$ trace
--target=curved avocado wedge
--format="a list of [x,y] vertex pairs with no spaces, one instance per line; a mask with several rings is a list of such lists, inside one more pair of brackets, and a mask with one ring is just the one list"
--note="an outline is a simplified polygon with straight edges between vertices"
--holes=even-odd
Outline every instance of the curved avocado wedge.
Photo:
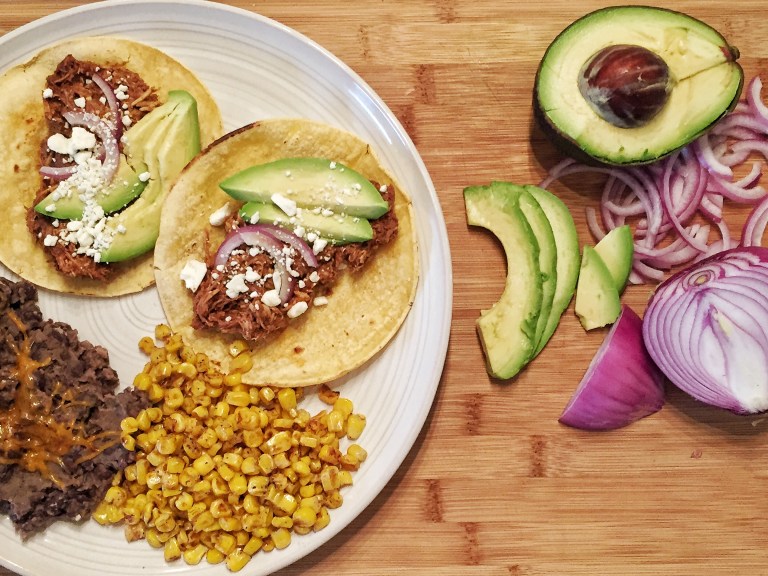
[[300,207],[309,208],[319,207],[352,216],[362,217],[370,220],[378,218],[387,212],[389,206],[374,185],[364,176],[352,169],[337,162],[321,158],[286,158],[247,168],[231,176],[220,183],[220,187],[233,198],[243,201],[271,202],[274,194],[280,194]]
[[518,196],[518,204],[536,239],[539,250],[539,271],[542,283],[542,300],[540,312],[535,331],[534,340],[537,347],[545,332],[552,307],[557,283],[557,249],[553,231],[547,216],[537,201],[524,187],[507,182],[493,182],[491,186],[498,189]]
[[307,232],[312,232],[334,244],[340,245],[357,242],[364,242],[373,239],[373,229],[367,219],[343,214],[339,214],[319,209],[297,209],[295,216],[290,216],[273,203],[253,202],[246,202],[239,210],[240,216],[247,222],[265,222],[278,225],[293,230],[300,226]]
[[[146,182],[139,178],[139,173],[134,170],[125,158],[121,156],[119,167],[111,183],[105,189],[98,192],[95,200],[103,209],[105,214],[110,214],[121,209],[127,205],[142,193],[146,186]],[[83,216],[85,205],[79,194],[73,193],[63,198],[55,199],[56,190],[55,190],[34,207],[35,211],[48,217],[66,220],[80,220]],[[48,210],[49,206],[54,209]]]
[[112,234],[112,243],[100,253],[100,262],[116,262],[130,259],[152,250],[158,237],[162,204],[169,187],[181,171],[201,149],[197,104],[193,96],[184,90],[169,91],[168,101],[149,114],[157,113],[156,122],[143,140],[133,139],[129,156],[145,162],[151,177],[144,191],[136,201],[121,212],[111,217],[107,225]]
[[603,327],[616,321],[621,311],[620,295],[612,275],[600,256],[592,246],[584,245],[582,259],[576,294],[574,310],[585,330],[590,330]]
[[581,256],[578,235],[575,223],[569,209],[557,196],[546,190],[533,185],[526,185],[525,188],[538,203],[548,219],[554,236],[557,256],[556,261],[556,276],[557,280],[551,309],[547,319],[546,327],[537,344],[536,354],[540,353],[555,331],[563,314],[573,297],[579,274]]
[[507,260],[507,271],[505,287],[500,298],[490,309],[482,311],[476,325],[486,359],[487,370],[492,376],[502,379],[512,378],[527,364],[534,354],[536,329],[542,303],[542,277],[539,266],[539,247],[535,236],[519,205],[519,194],[512,194],[500,187],[490,186],[474,186],[463,189],[468,224],[488,229],[501,241]]
[[629,225],[624,225],[612,229],[595,245],[594,249],[601,258],[610,272],[619,293],[623,291],[631,273],[634,253],[634,239]]
[[[546,135],[566,153],[582,161],[612,165],[631,165],[652,162],[684,146],[705,132],[737,104],[743,86],[744,73],[737,61],[739,54],[720,33],[701,21],[676,11],[644,6],[615,6],[597,10],[578,19],[559,34],[545,51],[537,72],[533,98],[534,114]],[[599,51],[621,45],[640,47],[660,57],[668,67],[667,97],[657,114],[641,126],[619,127],[599,116],[578,88],[583,66]],[[619,69],[607,67],[607,79],[618,83]]]

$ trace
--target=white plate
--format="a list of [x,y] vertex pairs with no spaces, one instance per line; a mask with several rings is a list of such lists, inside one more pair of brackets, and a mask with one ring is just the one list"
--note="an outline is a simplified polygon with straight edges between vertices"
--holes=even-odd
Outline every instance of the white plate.
[[[361,78],[326,50],[291,29],[253,13],[210,2],[138,0],[96,3],[61,12],[31,23],[0,38],[0,70],[26,60],[46,45],[68,37],[99,34],[121,35],[151,44],[184,62],[208,86],[221,107],[227,130],[270,116],[299,116],[319,120],[354,132],[372,145],[385,166],[413,197],[420,248],[421,278],[415,303],[401,331],[382,354],[340,388],[369,419],[360,443],[369,451],[369,457],[344,493],[344,506],[332,512],[331,525],[319,533],[296,537],[286,550],[258,554],[242,574],[267,575],[312,552],[350,523],[376,497],[400,466],[418,436],[431,407],[444,364],[451,318],[452,274],[446,230],[434,186],[411,140],[386,105]],[[188,571],[203,575],[227,575],[224,565],[188,567],[183,561],[166,564],[161,551],[152,549],[143,541],[127,544],[120,528],[104,528],[91,521],[78,526],[60,522],[22,545],[6,516],[0,519],[0,563],[23,575],[57,576],[156,575]],[[124,385],[129,383],[147,360],[137,351],[138,340],[164,319],[154,288],[137,295],[113,299],[71,297],[40,291],[44,315],[73,324],[84,338],[106,346]],[[13,277],[8,271],[0,267],[0,274]]]

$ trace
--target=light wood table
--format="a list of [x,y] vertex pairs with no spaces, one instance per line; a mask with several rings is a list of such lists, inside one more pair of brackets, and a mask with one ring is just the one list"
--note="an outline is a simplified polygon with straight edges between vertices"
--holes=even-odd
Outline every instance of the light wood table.
[[[466,226],[462,187],[500,179],[535,184],[560,157],[532,124],[531,93],[537,65],[550,40],[574,19],[608,2],[552,0],[542,3],[505,0],[322,0],[302,1],[227,2],[266,15],[307,35],[346,62],[378,92],[410,133],[434,180],[447,224],[455,274],[452,329],[449,352],[433,410],[415,446],[391,482],[367,510],[324,547],[279,573],[289,575],[594,576],[768,574],[768,448],[765,425],[702,407],[675,390],[661,413],[612,433],[582,433],[559,425],[557,419],[606,333],[584,333],[570,307],[548,348],[514,382],[502,383],[487,377],[474,325],[480,309],[489,307],[501,293],[506,266],[499,244],[489,234]],[[768,22],[764,0],[708,1],[685,0],[668,4],[715,25],[740,50],[747,77],[768,73]],[[76,2],[71,1],[3,1],[0,11],[0,34]],[[591,242],[584,219],[584,206],[598,204],[598,183],[588,180],[559,190],[578,223],[582,242]],[[624,299],[641,314],[652,287],[629,287]],[[13,575],[0,567],[0,576]]]

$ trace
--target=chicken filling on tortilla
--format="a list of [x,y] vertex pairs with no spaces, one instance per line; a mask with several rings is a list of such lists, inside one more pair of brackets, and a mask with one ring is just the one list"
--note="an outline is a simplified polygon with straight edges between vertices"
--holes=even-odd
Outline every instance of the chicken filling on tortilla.
[[[121,66],[112,66],[107,70],[92,62],[79,60],[68,54],[48,78],[42,95],[49,136],[40,145],[40,165],[54,167],[70,166],[76,161],[72,154],[52,149],[51,138],[72,138],[73,128],[63,118],[66,111],[83,111],[91,113],[114,124],[110,107],[102,89],[92,80],[97,73],[113,90],[120,105],[121,123],[127,129],[160,104],[157,91],[146,84],[138,74]],[[51,178],[42,177],[39,191],[27,214],[27,225],[30,231],[49,254],[57,269],[67,276],[105,280],[109,278],[111,270],[109,265],[100,263],[87,253],[87,242],[67,241],[70,232],[64,223],[35,211],[34,207],[58,187],[60,183]]]

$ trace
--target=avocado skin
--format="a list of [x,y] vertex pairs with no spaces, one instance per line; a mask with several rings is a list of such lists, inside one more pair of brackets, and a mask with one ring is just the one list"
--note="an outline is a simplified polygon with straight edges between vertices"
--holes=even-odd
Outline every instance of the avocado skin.
[[[734,109],[738,103],[744,86],[744,70],[737,61],[740,55],[738,48],[729,44],[722,35],[707,24],[686,14],[670,9],[638,5],[636,6],[614,6],[598,9],[577,19],[558,34],[546,50],[540,62],[535,75],[532,102],[534,120],[548,140],[559,150],[566,155],[582,163],[593,166],[612,167],[647,165],[668,156],[707,132],[720,120]],[[648,10],[650,14],[654,12],[678,16],[698,23],[722,41],[721,50],[727,53],[729,64],[739,71],[739,82],[732,98],[717,116],[695,133],[683,139],[659,153],[652,153],[652,142],[646,151],[646,155],[642,158],[618,160],[606,154],[598,155],[592,153],[579,140],[564,133],[542,108],[539,90],[541,77],[553,47],[569,30],[602,13],[617,12],[625,9],[640,10]],[[632,131],[636,129],[629,128],[624,130]]]

